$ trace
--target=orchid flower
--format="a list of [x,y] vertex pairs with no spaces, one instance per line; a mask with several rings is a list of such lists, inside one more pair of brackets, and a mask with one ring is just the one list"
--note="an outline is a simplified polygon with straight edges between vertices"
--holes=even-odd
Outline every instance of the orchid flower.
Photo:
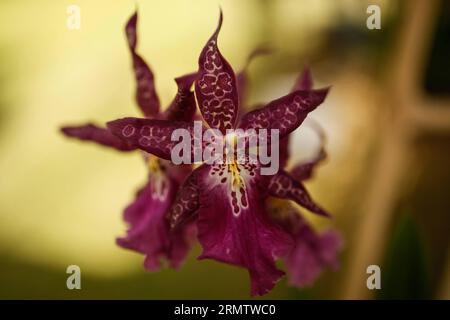
[[[338,268],[339,264],[337,258],[337,254],[342,246],[342,237],[336,230],[327,230],[321,234],[317,234],[304,218],[299,214],[299,210],[286,201],[275,200],[268,198],[267,203],[270,214],[277,223],[293,237],[295,242],[293,247],[285,258],[285,262],[290,285],[299,287],[303,287],[312,285],[322,270],[327,266],[334,270]],[[313,129],[318,133],[320,140],[320,147],[318,151],[311,160],[294,165],[290,172],[291,176],[300,183],[311,178],[317,165],[326,159],[327,155],[324,147],[325,135],[321,128],[314,123]],[[301,90],[312,90],[313,82],[309,68],[305,68],[304,72],[299,77],[292,91]],[[286,167],[289,156],[289,135],[280,142],[280,154],[284,157],[282,161]]]
[[[124,219],[129,224],[129,228],[125,236],[117,239],[117,243],[122,247],[127,248],[145,254],[144,267],[150,270],[159,270],[161,258],[167,258],[171,267],[178,267],[184,259],[189,249],[195,226],[190,224],[176,233],[170,232],[168,221],[165,217],[174,199],[180,184],[191,171],[191,167],[186,165],[180,166],[174,166],[170,161],[162,160],[146,152],[142,152],[148,168],[148,180],[145,186],[138,191],[134,200],[124,211]],[[189,74],[175,79],[178,89],[176,96],[164,112],[160,111],[160,102],[154,86],[154,75],[150,68],[141,56],[136,52],[137,40],[137,23],[138,17],[137,12],[128,21],[125,28],[128,45],[131,54],[137,86],[136,91],[136,101],[141,111],[146,118],[164,119],[168,121],[191,121],[194,117],[196,111],[195,98],[191,87],[196,77],[196,73]],[[65,135],[82,140],[91,141],[123,152],[139,150],[134,146],[130,145],[112,134],[107,129],[91,124],[77,126],[63,127],[62,131]]]
[[[247,157],[247,161],[216,162],[211,164],[203,162],[188,176],[178,192],[175,200],[169,212],[172,232],[183,229],[185,225],[195,221],[197,228],[197,236],[204,250],[198,259],[212,259],[248,269],[251,281],[251,295],[261,295],[267,293],[284,274],[275,264],[275,259],[287,256],[295,246],[295,240],[290,233],[275,222],[266,209],[265,202],[268,196],[291,200],[314,213],[324,216],[329,216],[327,212],[314,202],[303,185],[286,171],[281,170],[270,176],[261,174],[262,163],[250,161]],[[297,90],[271,102],[263,107],[238,117],[240,101],[236,76],[231,66],[218,50],[217,41],[223,18],[221,12],[218,26],[200,54],[199,65],[195,87],[196,100],[206,125],[226,135],[228,129],[277,129],[281,140],[301,125],[307,115],[323,102],[328,92],[328,88],[317,90]],[[186,121],[171,121],[156,119],[123,118],[107,123],[109,130],[128,145],[139,148],[166,160],[171,160],[171,151],[177,145],[171,138],[174,131],[181,127],[193,132],[195,123]]]

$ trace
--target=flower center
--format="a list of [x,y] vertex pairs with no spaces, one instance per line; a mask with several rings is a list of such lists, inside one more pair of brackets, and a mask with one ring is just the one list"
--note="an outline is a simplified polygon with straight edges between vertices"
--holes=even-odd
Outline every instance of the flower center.
[[247,195],[246,186],[245,182],[240,173],[241,169],[239,165],[236,161],[231,162],[233,163],[228,164],[228,173],[230,174],[231,180],[230,192],[231,198],[231,203],[233,210],[233,214],[237,216],[240,214],[241,208],[248,208],[248,202]]
[[251,168],[246,164],[241,164],[236,160],[226,163],[218,164],[212,168],[210,173],[216,180],[225,186],[227,194],[233,214],[236,216],[240,215],[242,209],[248,208],[248,183],[247,179],[254,176],[253,168]]
[[168,192],[168,183],[167,178],[165,174],[165,168],[161,164],[160,160],[155,156],[151,155],[147,155],[147,159],[146,160],[148,169],[151,176],[150,181],[152,193],[151,197],[158,200],[162,201],[166,199]]

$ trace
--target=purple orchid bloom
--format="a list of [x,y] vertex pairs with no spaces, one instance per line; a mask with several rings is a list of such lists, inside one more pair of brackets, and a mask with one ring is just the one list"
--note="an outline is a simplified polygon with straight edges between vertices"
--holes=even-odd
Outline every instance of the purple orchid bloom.
[[[329,216],[327,212],[314,202],[301,182],[282,169],[270,176],[260,174],[261,162],[254,163],[247,158],[248,162],[234,161],[228,163],[218,162],[211,164],[204,162],[189,175],[179,190],[169,213],[173,233],[192,222],[196,222],[198,238],[204,250],[198,259],[211,259],[246,268],[251,276],[251,295],[261,295],[267,293],[285,273],[275,266],[275,259],[288,256],[295,246],[296,240],[291,233],[274,220],[266,209],[265,202],[268,196],[291,200],[314,213],[324,216]],[[282,140],[302,124],[307,115],[323,102],[328,92],[328,88],[317,90],[297,90],[268,104],[261,108],[239,116],[239,88],[233,69],[220,52],[217,46],[217,39],[222,23],[222,12],[217,29],[206,44],[199,57],[199,68],[195,85],[196,100],[204,120],[208,126],[224,134],[230,129],[277,129]],[[184,127],[191,133],[194,129],[194,122],[180,121],[176,122],[157,119],[124,118],[109,122],[107,126],[113,134],[131,146],[139,148],[166,160],[171,160],[171,151],[177,144],[171,140],[173,131]]]
[[[157,270],[160,266],[160,257],[166,258],[169,262],[171,267],[177,268],[184,259],[190,247],[191,240],[195,233],[195,224],[191,224],[179,233],[169,232],[168,220],[166,216],[180,184],[192,170],[191,166],[174,166],[171,162],[160,159],[146,152],[142,152],[149,171],[147,184],[137,192],[135,200],[125,209],[124,219],[130,226],[126,236],[116,239],[119,245],[146,255],[144,266],[150,270]],[[128,19],[125,29],[128,45],[132,58],[134,72],[137,85],[136,92],[136,101],[141,111],[146,118],[164,119],[170,121],[190,121],[195,118],[196,108],[194,93],[191,89],[197,73],[192,73],[175,79],[178,89],[177,94],[165,111],[161,113],[159,99],[155,89],[153,72],[143,58],[136,52],[137,42],[137,22],[138,18],[137,12]],[[139,150],[118,138],[105,128],[90,123],[85,125],[63,127],[62,132],[67,136],[86,141],[91,141],[124,152]],[[259,50],[251,54],[244,69],[238,75],[241,80],[240,90],[244,92],[247,85],[247,68],[252,59],[263,51]]]
[[[148,180],[145,186],[138,191],[134,200],[124,211],[124,220],[130,225],[126,235],[116,240],[120,246],[145,254],[144,267],[149,270],[159,270],[161,258],[166,258],[169,262],[170,266],[176,268],[182,263],[190,247],[191,241],[194,237],[195,225],[189,225],[175,233],[170,231],[169,224],[165,216],[173,202],[180,184],[193,169],[189,165],[175,166],[169,161],[162,160],[146,152],[142,152],[148,167]],[[196,77],[196,73],[189,74],[175,79],[178,89],[176,96],[164,112],[160,111],[160,102],[154,86],[154,76],[150,68],[141,56],[136,52],[137,40],[137,18],[137,11],[128,21],[125,28],[129,49],[132,57],[134,72],[137,84],[136,93],[136,103],[146,118],[164,119],[168,121],[190,121],[194,118],[196,111],[195,98],[191,87]],[[62,132],[67,136],[82,140],[91,141],[121,151],[134,151],[139,149],[112,135],[108,129],[91,124],[79,126],[63,127]]]
[[[285,258],[285,262],[290,285],[300,287],[311,286],[325,267],[329,267],[335,271],[339,265],[337,258],[338,251],[341,249],[343,241],[340,233],[334,230],[328,230],[318,235],[301,215],[297,209],[288,202],[269,198],[267,201],[269,211],[275,222],[277,223],[293,237],[295,242],[292,249]],[[327,155],[324,147],[325,143],[325,135],[320,126],[314,123],[313,129],[318,133],[320,140],[320,147],[317,153],[311,160],[294,165],[290,172],[291,176],[301,183],[311,178],[317,165],[326,159]],[[299,76],[292,91],[301,90],[312,90],[313,86],[313,82],[309,68],[305,68],[304,72]],[[280,155],[285,158],[282,159],[283,166],[286,166],[289,156],[289,135],[280,142]]]

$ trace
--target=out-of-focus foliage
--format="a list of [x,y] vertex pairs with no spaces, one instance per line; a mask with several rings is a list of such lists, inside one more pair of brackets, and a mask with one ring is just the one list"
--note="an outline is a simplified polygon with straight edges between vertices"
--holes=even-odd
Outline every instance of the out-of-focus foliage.
[[425,253],[425,248],[416,224],[410,216],[404,215],[394,230],[393,238],[389,246],[387,260],[384,266],[382,276],[382,289],[379,293],[379,299],[431,299],[429,283],[429,278]]

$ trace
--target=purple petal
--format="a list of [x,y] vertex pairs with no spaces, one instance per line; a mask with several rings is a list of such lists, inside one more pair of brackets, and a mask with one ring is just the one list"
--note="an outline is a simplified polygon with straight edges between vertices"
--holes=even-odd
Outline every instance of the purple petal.
[[278,198],[285,199],[289,199],[294,201],[301,206],[307,209],[316,214],[324,216],[330,216],[327,212],[314,202],[308,193],[305,187],[298,181],[291,177],[288,173],[280,170],[276,175],[270,177],[270,181],[268,186],[268,190],[271,195]]
[[292,91],[296,91],[300,90],[307,91],[312,90],[313,86],[313,81],[310,69],[309,67],[305,67],[303,71],[299,76],[297,79]]
[[329,89],[325,89],[306,91],[296,91],[271,102],[261,109],[255,110],[246,114],[241,121],[239,127],[245,129],[253,128],[278,129],[280,138],[284,137],[301,125],[307,115],[323,102],[327,94]]
[[269,211],[274,222],[291,235],[294,240],[294,245],[292,250],[285,256],[287,272],[290,284],[295,286],[302,287],[312,285],[324,268],[331,267],[334,271],[338,266],[337,255],[342,246],[342,240],[340,235],[337,231],[329,230],[321,234],[315,232],[302,217],[296,208],[284,201],[270,199],[266,202]]
[[197,183],[197,178],[194,171],[185,181],[177,193],[177,196],[170,209],[168,214],[170,221],[170,225],[172,229],[176,229],[186,224],[187,221],[191,221],[195,217],[200,204],[199,201],[199,191]]
[[220,52],[217,46],[217,39],[222,23],[222,13],[221,11],[218,27],[201,52],[199,59],[199,64],[198,79],[195,83],[195,91],[200,110],[205,120],[210,127],[218,129],[225,134],[227,129],[233,129],[237,115],[239,102],[235,75],[233,69]]
[[193,120],[195,115],[196,110],[196,106],[195,97],[193,91],[191,91],[191,87],[197,76],[197,73],[192,73],[175,79],[178,87],[177,93],[174,99],[171,103],[168,108],[164,113],[163,118],[164,119],[172,121],[184,121],[189,122]]
[[[318,155],[308,162],[297,165],[291,172],[297,180],[304,180],[310,178],[312,174],[312,171],[317,164],[321,161],[325,159],[326,156],[324,148],[324,134],[321,128],[317,125],[315,125],[314,128],[318,133],[321,139],[321,147]],[[302,90],[307,91],[312,90],[313,86],[313,82],[310,71],[309,67],[305,67],[302,73],[300,74],[292,91]],[[289,158],[289,135],[284,138],[280,140],[280,165],[282,168],[286,165]]]
[[156,92],[154,82],[154,76],[150,68],[141,56],[136,52],[137,40],[137,21],[138,17],[137,12],[129,19],[126,25],[125,30],[128,42],[130,52],[132,56],[134,71],[137,85],[136,94],[136,101],[141,110],[146,117],[154,117],[159,113],[160,105],[159,99]]
[[182,128],[191,132],[191,137],[193,137],[193,123],[170,121],[164,120],[148,119],[134,118],[130,117],[112,121],[107,123],[108,129],[115,135],[129,144],[142,150],[166,160],[171,160],[171,149],[180,142],[176,141],[171,141],[171,137],[174,130]]
[[86,124],[79,126],[67,126],[60,129],[66,136],[75,138],[86,141],[90,141],[122,151],[131,151],[137,149],[129,145],[126,142],[115,136],[108,130],[104,128],[99,127],[93,124]]
[[336,270],[339,265],[337,255],[342,245],[342,240],[340,235],[337,231],[329,230],[321,234],[316,234],[309,225],[305,224],[296,235],[296,243],[293,250],[286,258],[286,266],[290,285],[303,287],[312,285],[320,274],[326,267],[330,267],[332,270]]
[[165,257],[170,263],[170,267],[177,268],[182,262],[189,251],[192,236],[190,227],[187,227],[174,234],[170,232],[166,213],[174,198],[177,187],[176,183],[163,175],[151,175],[147,184],[144,188],[139,191],[133,203],[127,207],[124,213],[124,219],[129,223],[130,227],[125,237],[117,239],[117,243],[122,247],[136,251],[145,254],[145,268],[152,271],[157,271],[160,267],[160,260]]
[[262,197],[263,191],[259,189],[257,181],[257,170],[249,167],[231,168],[226,165],[214,166],[204,165],[197,169],[200,173],[198,180],[199,188],[200,204],[197,223],[199,240],[203,247],[203,254],[198,258],[203,259],[207,258],[246,268],[251,276],[251,295],[263,295],[273,288],[275,284],[284,273],[275,266],[275,257],[284,256],[293,247],[292,238],[279,227],[271,222],[265,210]]

